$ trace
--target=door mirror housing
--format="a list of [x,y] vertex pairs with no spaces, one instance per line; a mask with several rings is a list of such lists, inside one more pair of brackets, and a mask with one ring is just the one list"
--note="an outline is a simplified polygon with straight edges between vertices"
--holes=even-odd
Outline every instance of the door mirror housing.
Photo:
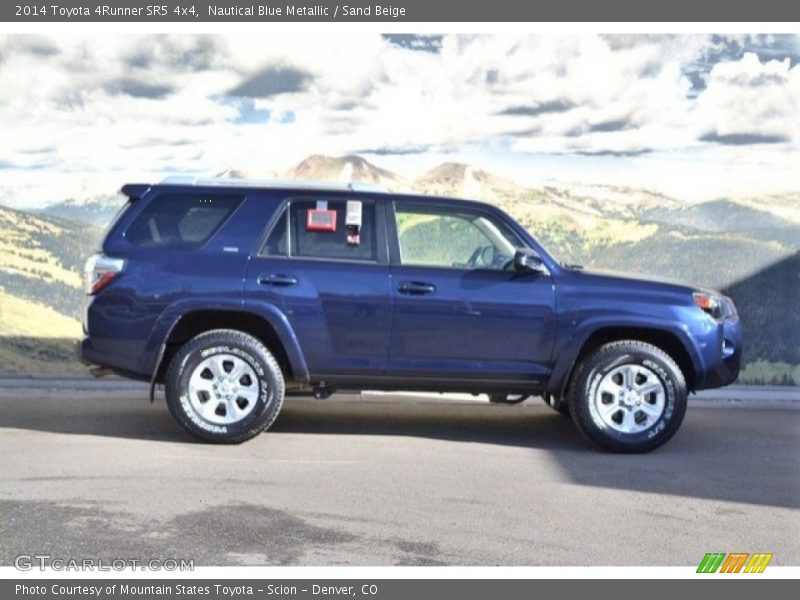
[[517,271],[526,272],[533,272],[545,275],[549,274],[547,267],[537,253],[528,248],[521,248],[516,250],[514,258],[514,266]]

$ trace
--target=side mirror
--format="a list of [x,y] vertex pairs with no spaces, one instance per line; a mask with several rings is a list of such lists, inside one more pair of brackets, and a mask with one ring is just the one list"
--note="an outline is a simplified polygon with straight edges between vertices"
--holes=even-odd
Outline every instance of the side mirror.
[[540,257],[532,250],[528,248],[520,248],[515,252],[514,261],[514,266],[517,271],[522,271],[533,272],[546,275],[550,273]]

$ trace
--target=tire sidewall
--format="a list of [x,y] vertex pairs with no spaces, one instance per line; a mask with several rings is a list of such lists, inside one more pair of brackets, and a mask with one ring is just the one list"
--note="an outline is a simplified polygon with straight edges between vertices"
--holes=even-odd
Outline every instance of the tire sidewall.
[[[173,388],[167,391],[174,400],[174,404],[183,423],[193,431],[207,438],[233,439],[248,433],[270,419],[271,408],[277,401],[275,392],[278,388],[278,383],[268,364],[254,349],[243,343],[222,342],[210,339],[200,343],[192,344],[180,358],[177,377],[167,385]],[[234,423],[224,424],[211,423],[200,416],[192,407],[188,391],[188,383],[196,367],[203,361],[211,357],[224,354],[232,355],[243,360],[254,372],[258,380],[259,393],[254,408],[242,419]]]
[[[672,436],[681,423],[686,405],[686,395],[685,384],[674,374],[674,367],[663,360],[653,353],[637,351],[626,351],[612,356],[600,356],[586,365],[586,369],[579,382],[578,395],[574,397],[570,408],[579,418],[586,433],[595,441],[611,449],[638,451],[644,451],[658,446]],[[628,364],[632,364],[645,367],[654,373],[664,388],[665,402],[664,410],[655,423],[643,431],[635,433],[626,433],[620,432],[606,425],[599,416],[594,399],[599,385],[605,375],[616,368]]]

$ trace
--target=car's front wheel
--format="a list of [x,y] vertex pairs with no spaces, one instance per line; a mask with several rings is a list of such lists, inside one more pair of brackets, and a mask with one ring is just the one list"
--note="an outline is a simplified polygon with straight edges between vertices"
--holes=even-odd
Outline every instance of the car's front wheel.
[[184,429],[205,440],[220,443],[238,443],[248,440],[268,428],[276,418],[284,400],[284,381],[281,369],[272,354],[258,339],[242,332],[231,330],[214,330],[197,336],[180,348],[171,361],[166,377],[166,399],[171,414]]
[[588,355],[580,364],[571,385],[569,400],[570,413],[577,427],[587,438],[609,450],[632,453],[649,451],[667,442],[677,431],[685,415],[687,400],[687,388],[682,371],[671,357],[660,349],[650,344],[635,340],[625,340],[605,344]]

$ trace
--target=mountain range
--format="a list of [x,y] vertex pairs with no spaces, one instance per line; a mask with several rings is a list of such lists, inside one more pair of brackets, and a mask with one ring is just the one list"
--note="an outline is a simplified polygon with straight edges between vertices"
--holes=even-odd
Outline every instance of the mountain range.
[[[277,177],[295,179],[366,182],[395,191],[480,199],[495,204],[515,217],[562,262],[690,281],[723,290],[735,299],[746,329],[746,369],[742,377],[751,382],[800,383],[800,311],[794,310],[800,293],[800,192],[749,199],[719,199],[688,203],[643,189],[588,184],[550,183],[537,187],[524,186],[474,166],[455,162],[446,162],[412,179],[380,167],[357,155],[334,157],[314,154]],[[38,322],[36,327],[17,325],[9,335],[7,318],[1,320],[0,356],[8,355],[14,370],[73,368],[59,341],[76,335],[82,305],[81,272],[84,258],[98,247],[103,228],[123,204],[121,195],[82,199],[65,199],[33,212],[0,208],[0,307],[7,315],[13,305],[16,322]],[[220,173],[218,177],[246,177],[251,174],[232,167]],[[43,359],[37,359],[35,339],[46,339],[50,345],[41,343]],[[28,368],[22,354],[32,356]]]

